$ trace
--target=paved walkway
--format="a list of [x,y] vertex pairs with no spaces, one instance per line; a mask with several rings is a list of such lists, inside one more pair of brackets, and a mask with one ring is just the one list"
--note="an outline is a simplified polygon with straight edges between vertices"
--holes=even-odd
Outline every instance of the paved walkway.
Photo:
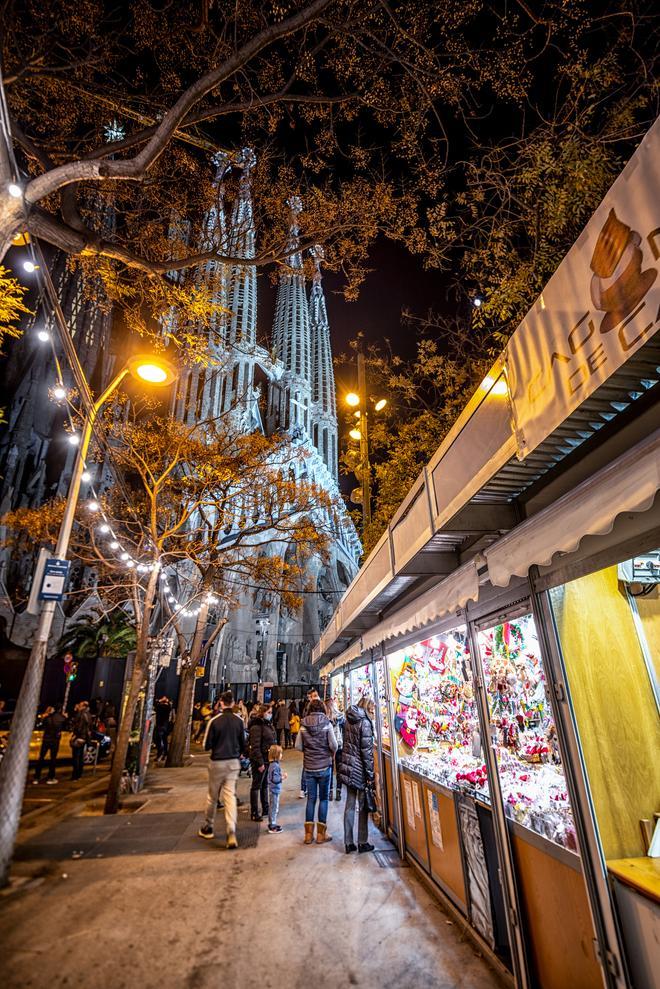
[[106,818],[87,813],[60,823],[21,844],[14,874],[27,880],[21,888],[0,896],[0,984],[10,989],[48,985],[50,989],[94,989],[106,985],[118,989],[235,989],[333,989],[348,986],[381,989],[434,986],[438,989],[483,989],[500,985],[488,966],[431,898],[410,868],[392,868],[391,846],[375,829],[371,839],[385,855],[345,855],[341,838],[342,804],[331,803],[330,828],[336,839],[323,846],[302,845],[303,802],[297,797],[301,756],[288,751],[284,767],[288,772],[280,817],[284,832],[275,836],[250,821],[247,805],[249,780],[239,781],[241,848],[235,853],[196,837],[205,797],[206,757],[197,754],[188,769],[151,771],[147,791],[133,800],[146,800],[137,812]]

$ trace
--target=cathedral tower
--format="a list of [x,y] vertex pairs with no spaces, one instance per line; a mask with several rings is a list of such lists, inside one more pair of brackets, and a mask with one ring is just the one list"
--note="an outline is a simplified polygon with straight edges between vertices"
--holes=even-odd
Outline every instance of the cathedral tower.
[[314,444],[335,481],[338,482],[338,434],[335,387],[329,325],[324,292],[322,285],[321,262],[324,255],[321,245],[316,245],[311,252],[315,262],[315,269],[309,303],[311,335],[312,370],[312,436]]
[[272,400],[269,412],[269,422],[277,424],[280,429],[290,430],[303,438],[311,439],[311,341],[309,309],[306,293],[302,256],[299,250],[299,236],[298,217],[303,207],[299,197],[295,196],[287,201],[291,211],[288,268],[280,277],[277,295],[273,334],[273,346],[275,359],[283,365],[283,375],[277,387],[272,390]]

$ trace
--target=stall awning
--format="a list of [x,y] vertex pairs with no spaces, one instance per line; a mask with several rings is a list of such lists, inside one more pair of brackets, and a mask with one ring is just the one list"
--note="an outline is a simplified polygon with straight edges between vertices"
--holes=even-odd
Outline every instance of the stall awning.
[[362,639],[358,638],[346,649],[331,662],[322,667],[319,674],[323,677],[328,676],[335,672],[359,657],[364,650]]
[[660,429],[550,506],[524,522],[484,551],[491,583],[506,588],[514,575],[525,576],[532,565],[547,566],[555,554],[574,552],[586,535],[601,535],[611,531],[617,516],[623,513],[642,512],[650,508],[660,487]]
[[464,608],[469,600],[477,601],[479,592],[478,567],[484,563],[483,557],[479,555],[463,565],[419,597],[394,613],[362,636],[363,649],[366,650],[395,637],[417,630],[422,630],[447,615]]

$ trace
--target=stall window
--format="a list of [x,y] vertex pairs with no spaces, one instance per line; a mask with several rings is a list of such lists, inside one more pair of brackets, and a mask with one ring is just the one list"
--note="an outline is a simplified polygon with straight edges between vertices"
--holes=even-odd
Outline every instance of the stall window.
[[373,697],[372,669],[371,664],[366,665],[351,671],[349,678],[349,704],[356,706],[363,696]]
[[487,793],[486,769],[482,757],[482,741],[480,737],[465,626],[451,632],[435,636],[393,654],[388,660],[395,713],[394,728],[400,764],[438,783]]
[[377,700],[380,716],[381,742],[384,748],[389,750],[390,746],[390,734],[389,715],[386,695],[385,668],[385,662],[381,660],[375,663],[377,686]]
[[342,713],[344,713],[344,675],[336,675],[331,677],[331,695],[336,708]]
[[490,715],[491,742],[495,752],[506,815],[520,824],[565,847],[575,850],[577,846],[574,823],[558,746],[556,730],[548,697],[536,628],[532,614],[513,619],[477,632]]
[[605,859],[644,857],[655,815],[660,809],[660,788],[658,784],[658,754],[660,750],[660,722],[657,705],[657,665],[660,654],[660,551],[636,562],[630,561],[573,580],[549,592],[566,672],[567,683]]

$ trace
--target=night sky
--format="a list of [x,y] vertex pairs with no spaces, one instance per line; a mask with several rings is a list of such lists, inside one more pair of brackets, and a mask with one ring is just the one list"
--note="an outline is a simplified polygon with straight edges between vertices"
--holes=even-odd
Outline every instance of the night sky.
[[[357,302],[348,302],[343,298],[341,277],[329,272],[324,275],[324,282],[334,357],[347,352],[349,343],[359,331],[364,331],[366,341],[377,342],[388,338],[393,341],[395,352],[403,354],[410,350],[415,338],[401,334],[401,311],[406,309],[423,316],[430,308],[441,310],[447,306],[446,295],[447,279],[441,272],[424,270],[421,260],[410,255],[404,247],[382,239],[371,251],[371,272],[361,287]],[[259,329],[262,340],[270,335],[275,308],[276,288],[265,274],[260,276],[258,289]],[[338,391],[345,381],[346,387],[355,387],[350,378],[350,370],[339,367],[335,369]]]

